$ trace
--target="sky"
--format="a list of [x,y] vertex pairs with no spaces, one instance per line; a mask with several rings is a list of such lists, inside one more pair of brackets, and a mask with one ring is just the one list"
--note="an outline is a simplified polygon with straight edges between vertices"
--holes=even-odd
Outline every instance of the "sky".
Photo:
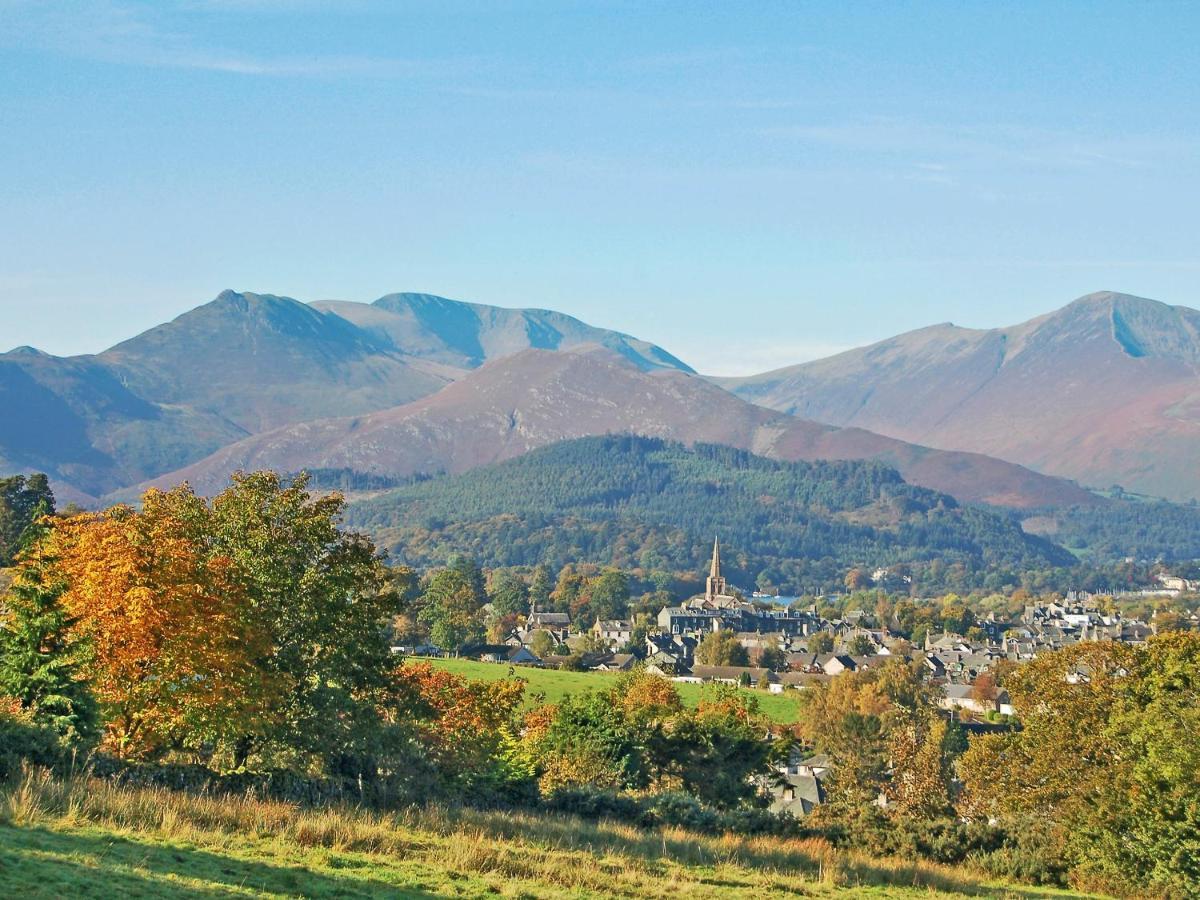
[[321,2],[254,0],[47,3],[0,0],[0,349],[29,344],[56,354],[95,352],[233,289],[297,297],[366,301],[405,289],[500,305],[552,308],[659,343],[705,373],[743,374],[796,363],[940,321],[986,328],[1020,322],[1096,290],[1117,290],[1200,308],[1200,4],[1148,2],[759,3],[654,2]]

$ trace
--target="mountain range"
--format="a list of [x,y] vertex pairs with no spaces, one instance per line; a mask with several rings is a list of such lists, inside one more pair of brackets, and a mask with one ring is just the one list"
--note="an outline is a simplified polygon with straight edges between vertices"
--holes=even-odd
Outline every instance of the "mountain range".
[[703,379],[676,369],[642,370],[607,348],[585,345],[563,352],[529,349],[491,362],[432,395],[404,405],[369,414],[311,421],[267,431],[237,442],[192,465],[161,477],[150,485],[163,487],[186,480],[203,493],[219,490],[232,471],[270,468],[290,473],[305,468],[344,470],[380,476],[403,477],[419,474],[455,473],[512,458],[557,441],[613,433],[632,433],[689,443],[702,442],[734,446],[779,460],[873,459],[894,467],[911,483],[948,493],[963,501],[1018,507],[1087,503],[1092,496],[1073,484],[977,454],[930,450],[854,428],[837,428],[784,415],[746,402]]
[[552,311],[488,307],[420,294],[392,294],[371,304],[335,303],[308,305],[291,298],[225,291],[212,301],[99,354],[59,359],[26,346],[0,356],[0,407],[8,413],[0,425],[0,471],[47,471],[65,497],[86,502],[189,464],[233,442],[265,430],[335,415],[359,414],[396,406],[432,393],[494,357],[531,347],[565,349],[586,343],[607,347],[637,369],[690,368],[659,347]]
[[787,413],[842,427],[853,426],[932,447],[987,454],[1100,489],[1118,485],[1126,490],[1177,500],[1200,498],[1200,311],[1123,294],[1104,292],[1086,295],[1053,313],[1010,327],[978,331],[947,324],[930,326],[832,357],[745,378],[716,378],[716,382],[747,400]]
[[133,496],[140,487],[190,481],[202,491],[218,490],[235,468],[328,469],[388,478],[463,472],[563,440],[623,431],[681,442],[724,444],[783,461],[826,459],[878,460],[898,470],[907,481],[968,502],[1027,509],[1095,504],[1101,501],[1083,486],[1112,485],[1177,497],[1200,494],[1193,445],[1199,416],[1200,313],[1119,294],[1092,295],[1023,325],[986,332],[939,325],[832,358],[744,379],[705,379],[662,347],[549,310],[502,308],[413,293],[389,294],[370,304],[329,301],[307,304],[287,297],[226,291],[212,301],[97,355],[59,358],[23,346],[0,357],[0,472],[47,471],[61,497],[89,504]]

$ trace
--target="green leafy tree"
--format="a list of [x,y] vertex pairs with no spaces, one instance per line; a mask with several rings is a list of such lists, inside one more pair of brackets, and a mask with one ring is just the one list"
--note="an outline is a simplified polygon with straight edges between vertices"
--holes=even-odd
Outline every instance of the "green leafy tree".
[[476,607],[484,605],[488,600],[484,573],[474,558],[459,554],[451,556],[447,568],[460,574],[471,587],[474,602]]
[[741,645],[732,631],[720,630],[707,633],[700,642],[695,651],[696,662],[702,665],[719,666],[749,666],[749,656],[746,648]]
[[831,633],[824,631],[820,631],[810,635],[807,642],[807,648],[810,653],[824,654],[832,652],[834,645],[834,639]]
[[706,686],[704,697],[695,711],[686,711],[672,723],[670,752],[674,760],[674,766],[685,790],[707,803],[720,808],[732,807],[751,798],[756,790],[750,776],[764,772],[771,748],[770,742],[763,739],[768,729],[756,697],[729,685]]
[[625,573],[617,570],[607,570],[587,586],[591,615],[597,619],[620,619],[627,617],[630,595],[629,579]]
[[368,537],[339,528],[345,501],[338,495],[311,496],[306,474],[287,481],[274,472],[235,473],[232,485],[208,503],[185,487],[174,490],[163,499],[164,508],[190,524],[193,537],[210,555],[231,561],[232,573],[249,599],[242,612],[248,630],[267,635],[270,652],[255,661],[265,681],[280,687],[283,697],[234,748],[234,766],[243,766],[254,753],[305,752],[319,755],[334,765],[355,766],[378,733],[376,708],[371,698],[386,685],[388,664],[387,625],[399,610],[403,574],[388,570]]
[[554,581],[548,566],[541,564],[535,568],[529,587],[528,598],[530,603],[540,610],[547,610],[551,602],[551,595],[554,589]]
[[572,785],[635,789],[649,785],[641,731],[626,719],[622,707],[614,702],[609,694],[588,691],[567,696],[560,703],[553,720],[541,742],[540,752],[550,777],[543,776],[543,790]]
[[858,634],[851,639],[848,645],[848,649],[851,654],[855,656],[865,656],[874,653],[874,642],[866,635],[862,634]]
[[[586,577],[576,572],[572,566],[564,566],[560,572],[554,589],[551,595],[551,606],[557,611],[567,611],[577,607],[586,584]],[[545,610],[539,605],[539,609]]]
[[532,636],[529,646],[531,651],[540,658],[543,659],[554,654],[556,647],[556,643],[552,635],[548,632],[544,630],[538,630]]
[[528,600],[528,587],[520,576],[510,571],[502,571],[494,576],[489,594],[494,614],[498,619],[526,615],[529,609]]
[[973,737],[958,766],[965,785],[963,809],[970,815],[995,817],[1010,823],[1038,822],[1046,829],[1046,852],[1068,865],[1072,882],[1104,893],[1174,897],[1200,896],[1200,746],[1194,738],[1200,728],[1200,634],[1176,632],[1155,636],[1145,646],[1136,648],[1113,642],[1086,642],[1041,656],[1006,677],[1005,683],[1022,724],[1020,732]]
[[479,608],[474,587],[468,576],[458,569],[448,568],[434,574],[430,579],[421,597],[419,619],[429,627],[431,640],[437,646],[457,653],[464,645],[482,639],[482,628],[479,617]]
[[765,647],[759,652],[758,656],[757,665],[775,671],[782,671],[786,665],[786,656],[782,650],[776,647]]
[[594,632],[588,631],[576,639],[572,638],[571,643],[576,653],[584,654],[595,654],[606,653],[610,649],[607,641]]

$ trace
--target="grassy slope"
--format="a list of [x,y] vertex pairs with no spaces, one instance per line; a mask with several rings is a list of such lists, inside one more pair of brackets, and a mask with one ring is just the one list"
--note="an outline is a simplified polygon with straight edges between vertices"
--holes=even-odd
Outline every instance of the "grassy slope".
[[216,799],[79,781],[65,784],[28,776],[23,782],[0,791],[0,895],[8,897],[303,897],[318,898],[420,897],[623,897],[754,898],[773,896],[916,898],[1072,896],[1064,893],[986,883],[962,872],[929,864],[867,859],[832,850],[824,841],[706,837],[674,829],[650,833],[611,823],[593,824],[558,816],[425,810],[383,817],[349,809],[305,811],[283,804],[242,799]]
[[[557,702],[568,694],[590,689],[602,690],[616,677],[616,673],[590,672],[576,672],[517,667],[517,674],[528,681],[527,695],[543,693],[547,702]],[[748,689],[758,700],[763,713],[779,723],[788,724],[795,722],[798,717],[797,691],[787,691],[782,694],[771,694],[763,690]],[[496,680],[507,677],[509,665],[458,659],[423,660],[471,679]],[[676,686],[684,703],[693,707],[699,703],[704,691],[704,686],[677,682]]]

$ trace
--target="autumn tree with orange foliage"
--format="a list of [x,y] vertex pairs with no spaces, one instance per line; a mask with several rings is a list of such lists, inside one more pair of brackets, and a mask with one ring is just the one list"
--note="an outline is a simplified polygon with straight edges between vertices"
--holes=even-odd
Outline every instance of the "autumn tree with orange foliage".
[[339,494],[310,495],[306,474],[286,480],[274,472],[234,473],[231,486],[208,502],[185,486],[155,497],[187,526],[188,536],[210,560],[227,559],[234,592],[240,597],[238,621],[242,634],[264,638],[249,654],[273,700],[231,741],[230,767],[293,765],[318,766],[331,773],[355,778],[373,773],[389,750],[378,726],[378,696],[386,690],[390,665],[386,632],[412,582],[411,569],[389,569],[367,536],[338,528],[346,502]]
[[479,780],[495,781],[504,777],[496,768],[515,741],[516,714],[524,698],[525,680],[516,678],[487,681],[472,681],[426,663],[401,665],[393,673],[393,700],[385,712],[385,721],[401,724],[405,721],[415,725],[418,737],[431,759],[448,779],[465,786]]
[[835,764],[829,788],[831,806],[825,813],[863,809],[883,792],[894,802],[898,814],[925,815],[929,810],[947,807],[950,758],[945,751],[946,729],[939,727],[933,693],[915,664],[896,659],[878,667],[843,673],[826,683],[814,685],[802,694],[801,735],[820,751],[829,755]]
[[217,743],[253,728],[273,699],[269,681],[255,667],[253,659],[266,651],[266,634],[246,627],[240,615],[246,597],[227,557],[206,557],[192,540],[184,523],[171,513],[160,492],[147,493],[142,513],[121,505],[101,514],[83,515],[59,522],[48,539],[68,587],[61,601],[91,650],[85,670],[105,716],[104,748],[126,757],[155,757],[174,749],[205,756]]
[[379,721],[379,700],[387,692],[390,663],[385,628],[398,612],[412,579],[410,569],[388,569],[368,538],[338,528],[344,502],[339,495],[310,496],[304,474],[288,481],[271,472],[235,473],[231,486],[209,502],[185,485],[166,493],[153,490],[143,496],[141,511],[125,506],[56,522],[47,541],[65,591],[60,601],[89,652],[86,674],[106,717],[104,748],[125,757],[158,758],[173,752],[225,769],[291,767],[350,777],[373,776],[393,747]]

